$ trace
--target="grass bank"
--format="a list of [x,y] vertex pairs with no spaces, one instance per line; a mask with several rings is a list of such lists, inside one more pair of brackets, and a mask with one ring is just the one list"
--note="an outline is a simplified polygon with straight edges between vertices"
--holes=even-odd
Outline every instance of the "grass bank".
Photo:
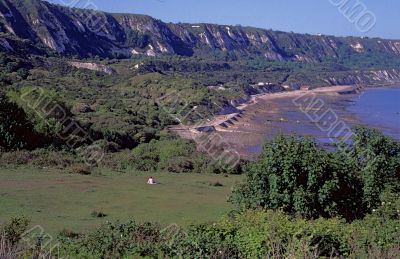
[[[221,175],[189,174],[154,173],[150,174],[162,184],[151,186],[145,184],[149,174],[134,172],[124,174],[106,171],[100,171],[93,175],[86,175],[69,174],[59,171],[42,169],[19,168],[17,169],[0,169],[0,221],[4,221],[15,215],[27,215],[32,221],[31,225],[40,225],[49,233],[56,233],[64,228],[76,231],[89,230],[106,221],[134,219],[138,221],[156,221],[166,225],[173,223],[184,225],[214,220],[230,210],[231,206],[227,201],[227,197],[231,192],[231,188],[235,182],[241,180],[241,176],[233,176],[225,177]],[[100,218],[91,215],[94,210],[108,215]],[[224,186],[214,186],[217,182]]]

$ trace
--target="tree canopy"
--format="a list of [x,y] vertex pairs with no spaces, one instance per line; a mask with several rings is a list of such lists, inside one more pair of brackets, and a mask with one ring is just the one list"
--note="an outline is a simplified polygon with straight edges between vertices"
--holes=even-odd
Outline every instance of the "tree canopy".
[[380,204],[380,196],[384,190],[398,192],[399,175],[400,147],[399,143],[386,137],[374,130],[361,128],[355,130],[352,144],[342,144],[333,152],[319,148],[313,140],[306,138],[278,136],[264,145],[263,151],[257,161],[250,163],[244,171],[247,175],[245,182],[236,187],[230,200],[240,208],[250,208],[281,209],[290,215],[311,218],[323,217],[327,218],[339,216],[349,220],[362,218]]

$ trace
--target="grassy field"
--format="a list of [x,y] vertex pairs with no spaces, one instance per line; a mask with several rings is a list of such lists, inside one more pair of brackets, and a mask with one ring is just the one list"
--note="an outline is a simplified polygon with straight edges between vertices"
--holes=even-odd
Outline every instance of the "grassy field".
[[[74,231],[83,231],[88,230],[106,221],[134,219],[138,221],[156,221],[166,225],[173,223],[184,225],[197,222],[204,222],[216,219],[231,209],[231,205],[226,201],[234,183],[241,180],[241,176],[233,176],[225,177],[218,175],[183,174],[155,173],[151,175],[162,184],[151,186],[147,185],[146,181],[149,175],[141,173],[121,173],[101,172],[90,176],[68,174],[56,171],[22,168],[20,169],[0,169],[0,221],[8,220],[11,216],[20,215],[27,215],[32,221],[32,225],[41,225],[46,232],[54,234],[65,228]],[[96,218],[90,214],[95,210],[100,211],[108,215],[103,218]],[[212,186],[216,182],[223,183],[222,187]]]

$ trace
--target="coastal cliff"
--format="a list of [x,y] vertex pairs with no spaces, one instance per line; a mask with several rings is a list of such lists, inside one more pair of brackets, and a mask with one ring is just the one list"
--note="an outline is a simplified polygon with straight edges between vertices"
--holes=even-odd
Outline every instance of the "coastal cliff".
[[30,45],[32,49],[39,49],[43,47],[58,54],[83,57],[99,56],[104,57],[129,57],[137,55],[156,56],[163,54],[187,56],[203,56],[208,54],[212,51],[233,52],[238,55],[262,57],[268,60],[281,61],[320,62],[328,60],[338,60],[350,57],[361,57],[373,54],[390,59],[400,59],[400,41],[392,40],[346,37],[339,37],[290,33],[247,27],[210,24],[165,23],[149,16],[132,14],[113,14],[82,9],[64,7],[37,0],[0,0],[0,51],[17,52]]

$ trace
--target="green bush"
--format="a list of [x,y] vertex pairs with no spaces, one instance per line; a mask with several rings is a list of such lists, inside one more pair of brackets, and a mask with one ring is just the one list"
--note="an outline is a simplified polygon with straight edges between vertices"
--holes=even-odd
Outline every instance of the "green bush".
[[380,258],[393,258],[389,256],[400,249],[398,235],[399,220],[386,221],[373,215],[368,216],[365,220],[355,221],[351,224],[339,219],[319,219],[315,220],[295,219],[291,218],[282,211],[255,211],[249,210],[242,213],[224,217],[213,223],[194,225],[184,228],[174,225],[163,228],[156,224],[147,223],[141,224],[132,221],[125,223],[107,223],[90,233],[81,235],[77,234],[65,236],[61,236],[62,250],[64,255],[82,258],[107,258],[136,256],[155,258],[277,258],[359,258],[371,252],[382,255]]
[[394,248],[400,249],[400,241],[399,237],[400,229],[400,197],[399,193],[394,193],[387,191],[381,194],[381,204],[362,220],[355,221],[352,225],[352,232],[355,237],[353,239],[353,246],[362,252],[368,254],[368,248],[377,247],[389,249]]
[[3,234],[7,241],[8,241],[12,244],[10,245],[15,245],[21,240],[22,236],[27,229],[28,226],[30,221],[28,218],[24,217],[13,217],[9,222],[2,226],[0,226],[0,234]]
[[24,68],[21,68],[17,70],[17,73],[20,78],[21,76],[21,79],[25,79],[23,80],[27,79],[28,75],[29,75],[29,71],[28,70]]
[[310,218],[342,216],[349,219],[357,218],[362,208],[362,197],[358,194],[361,187],[360,182],[354,173],[353,166],[342,159],[331,154],[326,151],[318,149],[315,143],[309,139],[300,139],[293,137],[287,138],[279,136],[272,141],[265,144],[264,149],[257,161],[251,164],[245,169],[246,175],[246,181],[237,187],[230,200],[240,207],[277,209],[281,208],[292,216],[299,216]]
[[322,217],[329,218],[338,216],[350,221],[362,218],[380,204],[380,195],[386,189],[392,189],[399,184],[399,161],[400,148],[399,143],[395,142],[372,130],[356,129],[353,145],[342,144],[340,148],[332,152],[318,148],[316,143],[310,139],[279,136],[265,144],[262,153],[256,161],[249,164],[245,169],[246,177],[245,182],[237,186],[230,200],[240,208],[250,208],[281,209],[292,216],[300,216],[306,218],[315,218]]
[[353,146],[349,153],[355,162],[356,160],[356,166],[361,170],[360,174],[363,184],[363,188],[364,200],[370,210],[375,208],[381,204],[380,196],[385,189],[390,189],[399,192],[400,188],[400,142],[394,140],[373,129],[361,128],[356,128],[353,140]]
[[25,165],[42,168],[53,168],[62,169],[70,167],[76,164],[82,164],[81,158],[72,152],[66,151],[60,151],[49,148],[47,149],[37,149],[32,151],[22,150],[6,152],[0,153],[0,165],[5,166],[11,167]]
[[286,258],[291,257],[295,258],[310,254],[317,252],[322,256],[326,256],[332,253],[338,256],[346,254],[348,251],[347,242],[348,234],[343,222],[337,219],[309,221],[300,219],[294,220],[280,211],[247,211],[231,218],[227,218],[217,223],[225,232],[230,234],[226,238],[230,240],[240,252],[241,256],[248,258],[275,257],[273,255],[281,255]]
[[8,98],[25,112],[30,120],[33,124],[37,132],[44,135],[55,137],[63,133],[63,130],[70,124],[73,119],[73,115],[71,111],[71,107],[65,102],[65,98],[61,92],[41,87],[23,87],[16,91],[9,91],[7,94]]
[[0,92],[0,146],[7,151],[12,150],[25,148],[30,149],[43,146],[49,142],[49,139],[45,136],[38,133],[35,129],[24,110],[19,107]]
[[187,140],[179,139],[172,137],[165,136],[159,140],[153,140],[148,143],[144,143],[133,149],[131,160],[122,162],[122,168],[133,168],[140,171],[166,171],[176,173],[186,173],[190,172],[199,173],[230,173],[235,171],[225,170],[223,166],[215,162],[204,154],[197,151],[195,143]]
[[108,222],[91,233],[75,239],[61,236],[60,238],[63,243],[62,246],[62,253],[66,256],[77,258],[120,258],[131,254],[134,255],[156,257],[160,249],[161,240],[160,227],[157,225],[149,223],[139,224],[132,221],[125,223],[110,223]]

